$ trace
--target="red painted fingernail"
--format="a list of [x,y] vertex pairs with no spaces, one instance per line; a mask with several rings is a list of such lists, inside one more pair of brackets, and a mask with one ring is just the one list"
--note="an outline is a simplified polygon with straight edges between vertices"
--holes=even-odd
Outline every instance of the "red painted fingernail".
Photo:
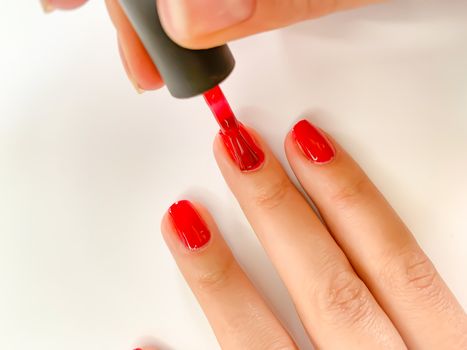
[[219,86],[217,86],[212,89],[204,93],[204,97],[215,117],[221,129],[220,134],[225,145],[231,157],[235,162],[241,171],[246,172],[256,170],[264,163],[265,157],[264,152],[260,149],[251,136],[235,116],[228,102]]
[[208,243],[211,237],[211,235],[204,221],[190,202],[186,200],[178,201],[170,207],[168,212],[179,237],[188,249],[193,250],[199,249]]
[[300,149],[308,159],[317,164],[322,164],[327,163],[333,160],[335,156],[335,150],[332,144],[321,131],[306,120],[302,120],[295,125],[292,130],[292,133],[295,140]]
[[264,162],[265,157],[263,151],[259,148],[243,125],[239,124],[238,128],[231,130],[221,130],[220,134],[225,145],[231,157],[235,162],[241,171],[246,172],[257,170]]

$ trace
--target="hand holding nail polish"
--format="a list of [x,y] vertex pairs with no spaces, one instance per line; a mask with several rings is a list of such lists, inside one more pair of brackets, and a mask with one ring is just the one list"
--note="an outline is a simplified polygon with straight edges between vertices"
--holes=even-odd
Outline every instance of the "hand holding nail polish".
[[[290,25],[299,21],[310,19],[338,11],[373,3],[377,3],[382,0],[306,0],[300,1],[238,0],[153,0],[158,6],[160,17],[165,30],[171,38],[181,46],[196,49],[202,49],[218,47],[230,41],[262,32]],[[149,52],[141,40],[134,26],[129,20],[121,5],[121,0],[106,0],[108,11],[115,26],[125,68],[130,80],[138,92],[159,89],[164,85],[163,76],[160,68],[154,63],[153,54]],[[49,13],[57,9],[73,9],[82,5],[88,0],[40,0],[45,12]],[[142,0],[133,0],[134,4]]]
[[[203,92],[221,128],[214,147],[215,156],[222,174],[287,289],[310,340],[317,348],[348,349],[467,349],[467,315],[412,234],[361,168],[333,138],[306,120],[297,123],[285,139],[285,152],[291,168],[303,191],[299,190],[259,135],[238,122],[219,88],[213,87]],[[297,344],[284,325],[235,259],[209,212],[199,204],[181,200],[170,207],[162,222],[163,236],[184,277],[200,304],[222,348],[247,350],[298,349]],[[162,21],[170,35],[183,45],[196,48],[214,46],[231,39],[293,23],[298,18],[309,18],[372,1],[367,0],[317,1],[284,2],[267,0],[207,1],[158,0]],[[107,5],[117,29],[122,53],[128,74],[138,89],[148,90],[158,88],[163,84],[158,69],[116,0],[108,0]],[[79,5],[85,1],[43,0],[44,9],[49,12],[57,8],[67,8]]]
[[228,102],[219,86],[215,87],[204,94],[205,99],[220,127],[220,135],[228,152],[241,171],[253,171],[260,167],[264,161],[264,153],[257,145],[253,138],[248,131],[236,118]]

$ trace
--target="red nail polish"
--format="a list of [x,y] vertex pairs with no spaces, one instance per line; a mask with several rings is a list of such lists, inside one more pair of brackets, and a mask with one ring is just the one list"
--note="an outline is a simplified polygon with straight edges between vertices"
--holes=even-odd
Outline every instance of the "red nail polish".
[[292,130],[293,136],[300,149],[307,158],[313,162],[319,164],[327,163],[334,159],[335,155],[335,151],[333,146],[331,143],[321,131],[306,120],[302,120],[296,124]]
[[211,235],[204,221],[190,202],[186,200],[178,201],[170,207],[168,212],[172,220],[174,226],[180,238],[187,248],[191,250],[195,250],[199,249],[208,243],[211,237]]
[[265,158],[264,153],[258,146],[248,132],[237,119],[234,114],[220,87],[216,86],[204,94],[205,99],[214,115],[221,129],[220,134],[225,145],[230,155],[242,172],[257,170],[264,162]]
[[231,157],[235,162],[241,171],[245,172],[257,170],[264,162],[264,153],[256,144],[251,136],[241,123],[237,129],[229,131],[219,131],[225,146]]

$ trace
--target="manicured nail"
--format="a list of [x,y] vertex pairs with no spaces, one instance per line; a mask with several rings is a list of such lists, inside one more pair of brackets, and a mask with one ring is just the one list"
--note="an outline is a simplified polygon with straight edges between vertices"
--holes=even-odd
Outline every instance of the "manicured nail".
[[208,243],[211,237],[210,231],[204,221],[190,202],[186,200],[178,201],[170,207],[168,212],[180,239],[188,249],[193,250],[200,249]]
[[54,11],[55,9],[55,7],[47,0],[40,0],[40,2],[42,6],[44,12],[46,13],[50,13]]
[[220,127],[220,133],[222,140],[230,155],[242,172],[257,170],[264,162],[265,158],[264,153],[258,146],[248,132],[237,119],[230,106],[220,87],[217,86],[212,89],[204,93],[204,97],[214,116]]
[[159,0],[159,8],[166,25],[172,29],[174,35],[178,35],[180,39],[209,34],[232,26],[248,19],[254,12],[256,0]]
[[265,158],[264,152],[260,149],[243,125],[239,123],[238,126],[230,129],[225,129],[220,131],[221,138],[231,157],[242,172],[250,172],[258,169],[263,165]]
[[136,91],[138,94],[142,94],[146,91],[145,90],[141,88],[136,80],[133,75],[131,71],[120,41],[119,39],[118,41],[118,46],[119,52],[121,59],[123,65],[128,78]]
[[308,159],[317,164],[322,164],[327,163],[333,160],[335,156],[335,150],[332,144],[321,131],[306,120],[302,120],[295,125],[292,130],[292,133],[295,140],[300,149]]

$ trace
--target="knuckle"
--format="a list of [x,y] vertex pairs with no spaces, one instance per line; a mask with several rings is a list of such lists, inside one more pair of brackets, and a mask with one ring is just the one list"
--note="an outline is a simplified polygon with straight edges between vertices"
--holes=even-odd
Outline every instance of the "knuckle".
[[293,189],[293,186],[289,179],[284,175],[278,179],[267,183],[261,184],[261,187],[257,188],[255,196],[255,203],[258,207],[266,209],[273,209],[279,206]]
[[416,289],[421,289],[423,290],[428,289],[434,286],[434,282],[437,274],[432,264],[427,257],[418,257],[413,260],[408,262],[407,263],[405,271],[408,286],[409,285]]
[[333,203],[340,209],[346,209],[355,205],[360,201],[365,198],[372,192],[370,190],[372,187],[371,183],[367,177],[363,175],[357,175],[351,179],[347,179],[342,183],[338,183],[332,193],[331,198]]
[[226,262],[209,271],[202,273],[198,275],[196,280],[196,284],[198,288],[206,292],[211,293],[225,288],[228,284],[230,280],[232,269],[234,265],[232,258],[229,258]]
[[439,302],[442,298],[442,285],[440,277],[432,263],[424,253],[417,247],[413,248],[403,249],[402,253],[396,254],[388,260],[384,269],[383,268],[384,279],[387,283],[397,295],[402,295],[406,297],[420,298],[421,297],[427,299],[432,302],[435,301]]
[[371,323],[374,318],[374,314],[370,294],[363,283],[352,271],[346,270],[342,270],[332,274],[332,276],[326,288],[318,293],[318,300],[319,306],[324,317],[335,324],[336,320],[346,326],[353,325],[365,326]]

